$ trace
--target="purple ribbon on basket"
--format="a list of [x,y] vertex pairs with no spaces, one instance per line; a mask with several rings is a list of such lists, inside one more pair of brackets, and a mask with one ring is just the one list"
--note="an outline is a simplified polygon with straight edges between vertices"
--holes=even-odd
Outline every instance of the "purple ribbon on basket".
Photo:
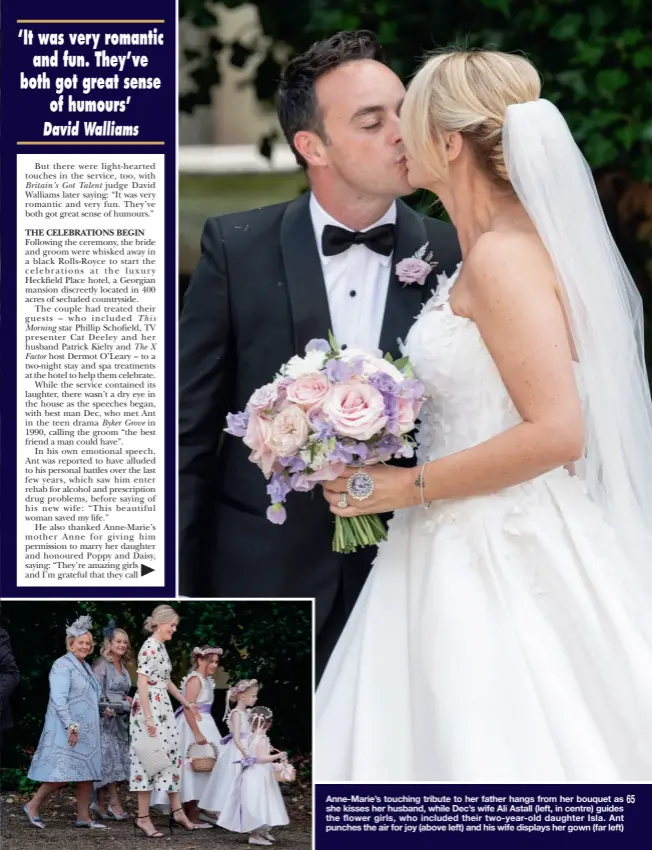
[[[211,712],[211,704],[204,703],[202,704],[196,704],[196,707],[199,709],[200,713],[209,715]],[[180,706],[175,712],[174,716],[177,718],[184,712],[184,708]]]

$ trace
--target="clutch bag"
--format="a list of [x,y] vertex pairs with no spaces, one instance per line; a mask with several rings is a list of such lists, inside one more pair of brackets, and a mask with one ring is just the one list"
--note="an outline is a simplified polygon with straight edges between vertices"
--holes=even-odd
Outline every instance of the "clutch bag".
[[105,710],[109,709],[113,711],[115,715],[129,714],[130,710],[130,703],[127,701],[117,701],[115,702],[106,700],[99,702],[99,713],[102,718]]
[[137,740],[133,740],[132,744],[134,751],[140,762],[145,772],[150,779],[167,769],[172,768],[172,763],[161,743],[158,736],[150,736],[145,732],[144,736],[139,736]]

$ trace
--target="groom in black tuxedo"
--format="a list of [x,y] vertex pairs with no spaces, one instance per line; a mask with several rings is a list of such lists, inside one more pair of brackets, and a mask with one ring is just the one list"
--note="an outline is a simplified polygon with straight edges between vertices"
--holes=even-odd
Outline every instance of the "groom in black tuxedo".
[[[319,488],[309,493],[291,493],[286,501],[287,521],[279,527],[266,520],[266,481],[241,439],[222,434],[227,413],[243,410],[252,392],[273,379],[281,364],[300,353],[312,338],[326,338],[330,328],[341,344],[400,355],[399,345],[436,284],[436,273],[453,272],[461,256],[452,226],[421,216],[397,198],[410,193],[399,126],[399,112],[405,89],[399,79],[385,64],[380,46],[371,32],[341,32],[290,62],[279,90],[278,113],[286,138],[307,174],[311,191],[290,202],[209,219],[202,235],[202,255],[186,293],[180,321],[180,594],[213,597],[312,597],[316,599],[317,669],[319,677],[369,572],[376,548],[368,548],[346,556],[332,552],[333,518]],[[414,254],[427,243],[435,268],[424,284],[403,285],[396,276],[395,263]]]

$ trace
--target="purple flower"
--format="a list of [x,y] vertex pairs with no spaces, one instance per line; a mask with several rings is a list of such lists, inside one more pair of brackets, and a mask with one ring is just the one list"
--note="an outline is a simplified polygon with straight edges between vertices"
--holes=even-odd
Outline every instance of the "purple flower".
[[364,358],[358,356],[353,358],[349,361],[349,365],[354,375],[359,375],[361,376],[365,374],[366,364]]
[[361,442],[356,445],[354,450],[360,461],[364,462],[372,457],[373,453],[371,449],[368,444]]
[[305,475],[296,472],[291,478],[291,489],[298,492],[308,492],[315,488],[317,482],[308,480]]
[[248,403],[248,407],[258,411],[268,409],[272,407],[278,396],[278,385],[273,382],[262,386],[253,393]]
[[237,413],[228,413],[226,418],[227,420],[227,427],[223,430],[232,435],[238,437],[244,437],[247,431],[250,415],[248,411]]
[[397,276],[400,281],[406,284],[415,284],[423,285],[432,268],[431,264],[415,257],[406,258],[398,262],[395,267]]
[[268,520],[273,523],[281,525],[286,521],[287,515],[284,507],[279,503],[275,503],[268,508],[266,514]]
[[281,503],[285,501],[285,499],[291,488],[286,479],[282,474],[277,473],[273,473],[269,484],[267,486],[266,491],[274,503]]
[[324,418],[322,409],[315,409],[309,412],[308,416],[310,424],[314,431],[318,441],[326,441],[337,436],[331,424]]
[[398,428],[398,400],[396,396],[388,393],[383,393],[384,409],[384,413],[387,417],[387,422],[386,427],[390,434],[396,432]]
[[326,365],[325,370],[327,376],[331,382],[338,383],[348,381],[352,376],[352,370],[349,363],[336,359],[330,359]]
[[328,458],[330,463],[340,461],[346,464],[350,464],[354,459],[356,452],[355,447],[344,445],[343,443],[336,441],[334,449],[329,453]]
[[417,400],[421,398],[424,394],[424,387],[422,383],[415,379],[407,378],[400,384],[398,393],[402,398]]
[[379,391],[384,394],[388,393],[394,395],[398,394],[399,386],[396,380],[390,375],[382,371],[378,371],[369,376],[368,383]]
[[414,448],[412,443],[406,440],[405,440],[401,448],[396,452],[395,451],[394,457],[399,458],[412,458],[414,455]]
[[296,456],[281,458],[280,463],[291,473],[303,472],[307,468],[307,464],[298,454]]
[[397,436],[390,434],[386,434],[381,438],[376,447],[378,454],[381,459],[387,460],[397,455],[403,448],[403,441]]
[[309,341],[305,348],[305,352],[307,353],[312,350],[321,351],[319,352],[329,353],[331,349],[330,345],[327,340],[317,338]]

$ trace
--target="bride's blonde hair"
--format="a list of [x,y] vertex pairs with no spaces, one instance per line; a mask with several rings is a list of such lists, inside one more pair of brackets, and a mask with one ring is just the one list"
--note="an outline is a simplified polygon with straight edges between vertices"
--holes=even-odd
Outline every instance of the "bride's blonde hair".
[[506,109],[511,104],[538,100],[541,89],[541,80],[535,67],[523,56],[487,50],[449,49],[435,52],[418,70],[408,89],[401,110],[404,143],[409,157],[417,161],[436,179],[445,179],[447,167],[444,137],[446,133],[460,132],[470,146],[479,165],[492,180],[504,186],[509,183],[502,145],[502,132]]

